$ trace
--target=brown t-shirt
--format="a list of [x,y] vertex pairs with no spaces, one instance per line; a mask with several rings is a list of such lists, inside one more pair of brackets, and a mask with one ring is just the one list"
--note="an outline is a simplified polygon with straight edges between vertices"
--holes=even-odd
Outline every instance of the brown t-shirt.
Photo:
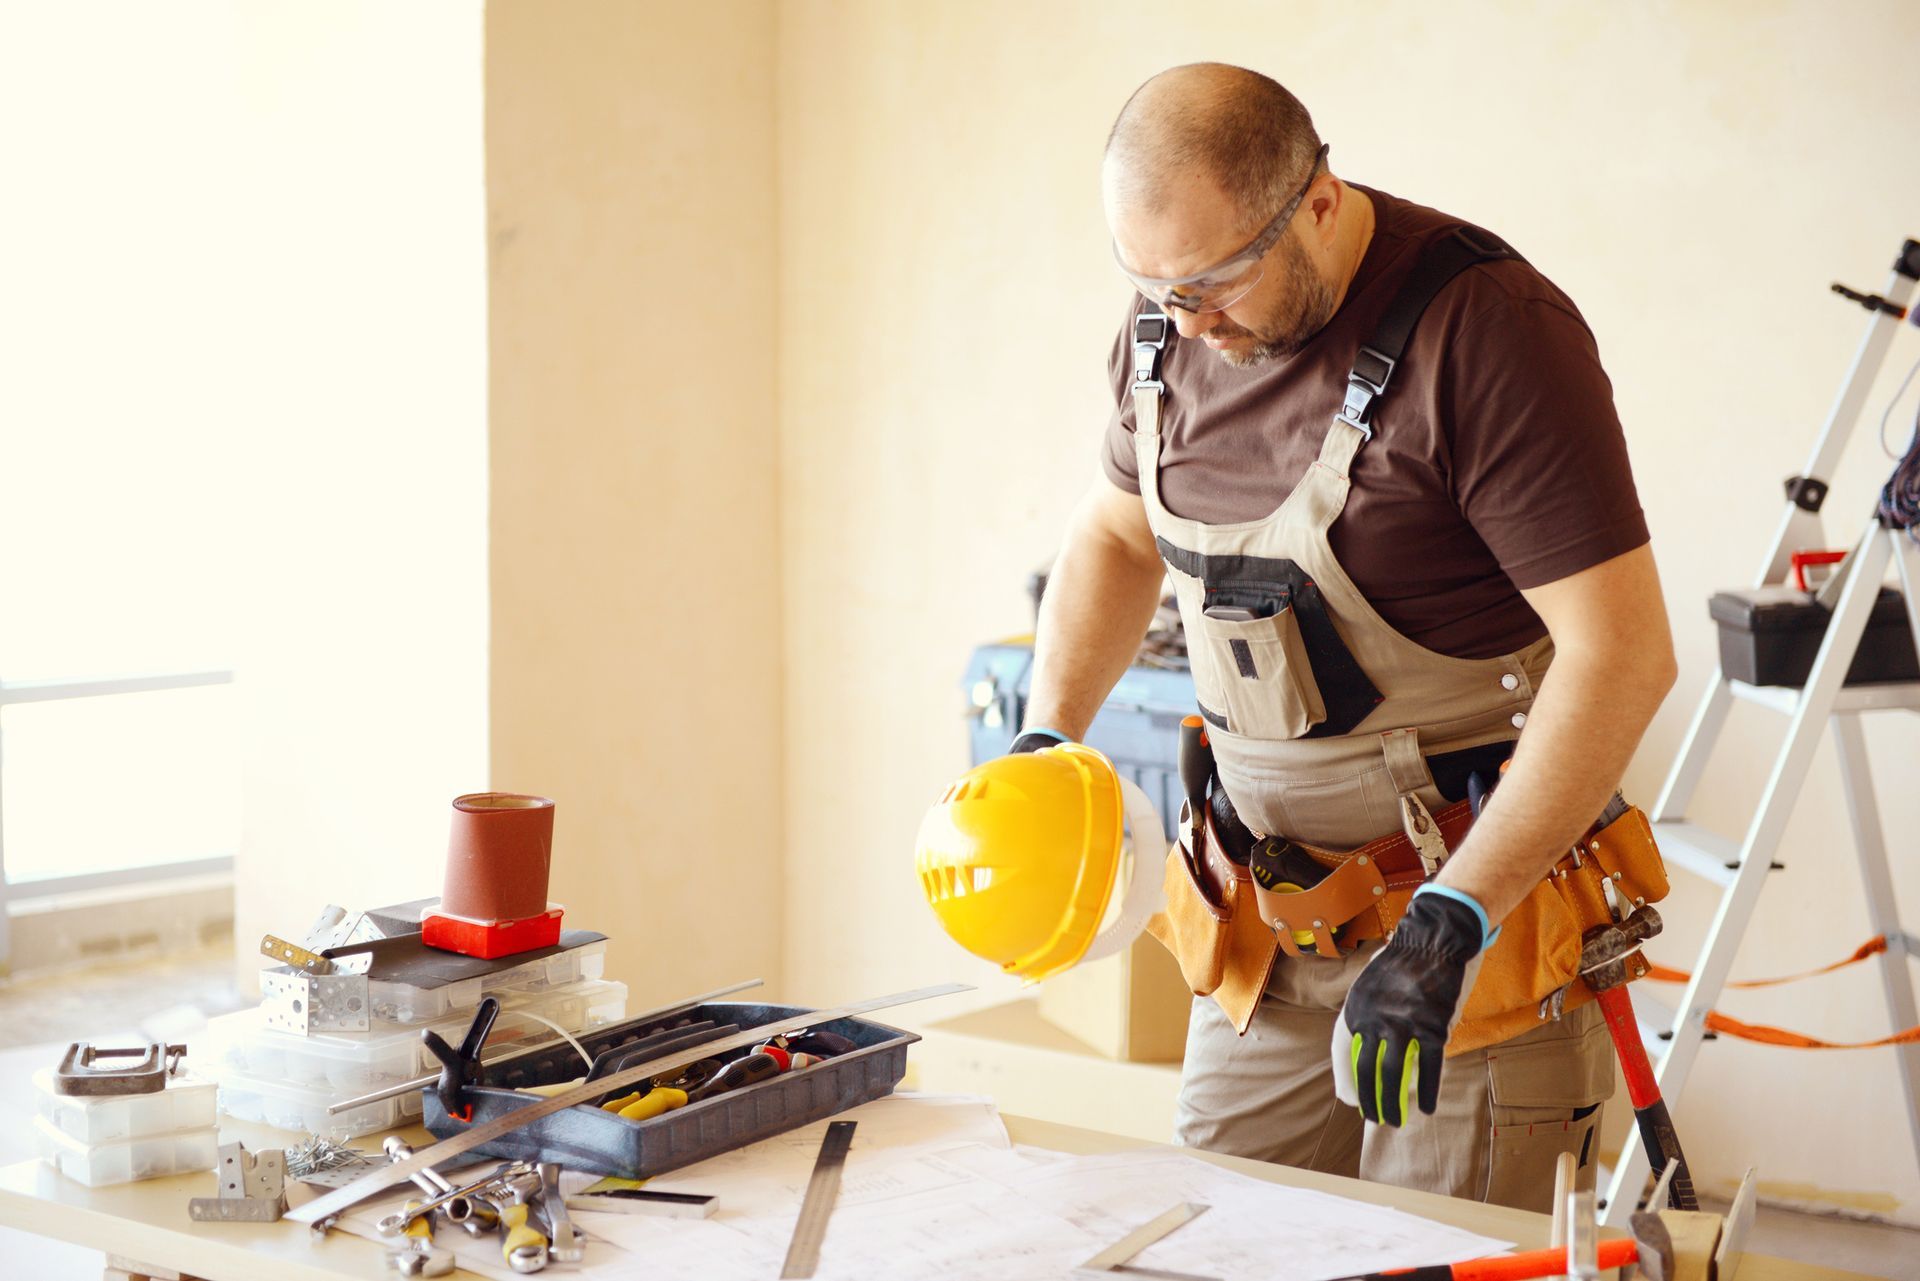
[[[1329,537],[1337,559],[1386,621],[1414,641],[1450,656],[1476,658],[1513,652],[1547,630],[1518,591],[1558,580],[1648,542],[1622,432],[1593,336],[1569,298],[1526,262],[1509,260],[1473,266],[1446,285],[1423,314],[1353,465],[1351,494]],[[1162,355],[1161,499],[1174,514],[1210,524],[1249,522],[1273,513],[1315,457],[1343,396],[1348,370],[1423,247],[1462,220],[1362,187],[1375,204],[1375,231],[1340,309],[1300,354],[1249,369],[1231,368],[1199,341],[1170,340]],[[1109,361],[1117,406],[1103,442],[1106,475],[1125,491],[1139,492],[1133,433],[1131,328],[1142,301],[1137,295]]]

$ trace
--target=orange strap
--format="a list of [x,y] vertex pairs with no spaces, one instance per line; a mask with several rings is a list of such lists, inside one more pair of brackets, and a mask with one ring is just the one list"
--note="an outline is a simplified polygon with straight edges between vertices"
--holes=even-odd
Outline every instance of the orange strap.
[[[1741,1039],[1788,1048],[1827,1049],[1867,1048],[1920,1042],[1920,1025],[1878,1039],[1861,1042],[1832,1042],[1768,1025],[1747,1024],[1715,1011],[1708,1011],[1705,1025],[1709,1030]],[[1885,952],[1888,946],[1886,936],[1878,936],[1861,945],[1850,957],[1804,973],[1769,979],[1729,982],[1728,987],[1754,988],[1783,984],[1833,972]],[[1644,977],[1660,981],[1684,983],[1692,978],[1688,972],[1651,964]]]
[[[1743,981],[1729,981],[1726,986],[1736,988],[1756,988],[1783,984],[1830,973],[1866,960],[1887,950],[1888,944],[1885,936],[1877,936],[1862,945],[1849,957],[1822,967],[1801,973],[1781,977]],[[1660,981],[1682,983],[1690,981],[1691,973],[1651,963],[1644,977]]]
[[1705,1026],[1710,1030],[1746,1040],[1788,1048],[1835,1049],[1869,1048],[1901,1044],[1920,1043],[1920,1025],[1878,1039],[1860,1042],[1831,1042],[1771,1026],[1746,1024],[1714,1011],[1708,1011]]

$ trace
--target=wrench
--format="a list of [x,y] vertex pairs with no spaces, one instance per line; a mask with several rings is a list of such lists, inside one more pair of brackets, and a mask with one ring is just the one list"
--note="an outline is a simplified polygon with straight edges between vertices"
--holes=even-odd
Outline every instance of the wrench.
[[[463,1195],[443,1206],[447,1221],[458,1226],[470,1236],[479,1237],[492,1233],[498,1226],[498,1212],[489,1202],[475,1196]],[[435,1169],[428,1167],[412,1177],[414,1183],[430,1196],[437,1196],[456,1191],[453,1185]],[[413,1155],[414,1149],[397,1135],[389,1135],[383,1144],[383,1152],[394,1162],[404,1161]]]
[[542,1182],[542,1201],[551,1231],[549,1252],[553,1261],[565,1263],[578,1263],[584,1258],[584,1247],[577,1239],[559,1183],[560,1166],[556,1163],[543,1162],[536,1167]]
[[383,1218],[376,1227],[381,1236],[399,1236],[411,1222],[421,1216],[459,1199],[478,1193],[496,1183],[515,1176],[530,1173],[532,1169],[523,1162],[516,1162],[484,1178]]

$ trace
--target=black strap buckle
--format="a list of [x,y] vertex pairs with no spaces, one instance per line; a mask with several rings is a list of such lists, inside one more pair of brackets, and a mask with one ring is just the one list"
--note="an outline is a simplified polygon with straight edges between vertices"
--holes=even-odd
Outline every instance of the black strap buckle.
[[1369,422],[1373,401],[1383,394],[1398,362],[1370,346],[1362,346],[1350,371],[1343,405],[1337,418],[1363,433],[1370,440],[1373,434]]
[[1166,345],[1170,324],[1168,317],[1161,313],[1142,312],[1135,317],[1133,324],[1134,387],[1160,390],[1162,385],[1157,379],[1159,355]]

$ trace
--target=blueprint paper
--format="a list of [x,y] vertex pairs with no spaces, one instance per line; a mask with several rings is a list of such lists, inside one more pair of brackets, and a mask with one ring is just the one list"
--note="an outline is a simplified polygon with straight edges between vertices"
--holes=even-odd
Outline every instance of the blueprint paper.
[[[1240,1281],[1314,1281],[1379,1269],[1455,1261],[1500,1252],[1509,1244],[1381,1206],[1250,1178],[1168,1148],[1146,1148],[1092,1157],[1012,1146],[989,1100],[964,1097],[897,1094],[842,1114],[859,1123],[821,1253],[819,1281],[926,1278],[954,1281],[1055,1281],[1131,1231],[1183,1200],[1211,1207],[1133,1260],[1140,1266]],[[592,1239],[585,1265],[552,1270],[588,1281],[764,1281],[780,1270],[826,1121],[660,1176],[649,1187],[716,1195],[715,1215],[703,1220],[575,1211],[573,1223]],[[455,1248],[461,1267],[508,1280],[495,1238],[476,1241],[442,1230],[436,1244]],[[363,1235],[405,1196],[354,1211],[342,1224]],[[592,1181],[589,1175],[567,1175],[568,1191]]]

